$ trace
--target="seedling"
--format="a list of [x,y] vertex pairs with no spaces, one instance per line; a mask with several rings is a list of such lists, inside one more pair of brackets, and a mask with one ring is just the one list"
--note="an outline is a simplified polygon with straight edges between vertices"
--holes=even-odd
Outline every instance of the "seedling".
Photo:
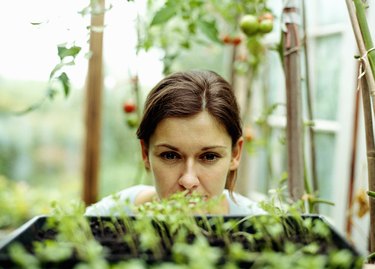
[[[49,264],[54,268],[92,268],[111,269],[136,268],[289,268],[361,268],[364,259],[349,245],[319,216],[298,214],[299,205],[285,205],[281,208],[270,202],[261,203],[268,214],[257,216],[235,216],[207,215],[217,203],[216,198],[208,202],[196,194],[177,193],[169,198],[144,204],[137,208],[117,198],[117,205],[110,216],[84,216],[84,208],[78,203],[63,207],[56,204],[54,212],[51,216],[45,217],[45,223],[38,231],[38,236],[23,244],[14,240],[8,249],[7,269],[15,264],[19,268],[46,268]],[[123,209],[130,206],[136,214],[128,216]],[[4,256],[0,256],[0,261]]]

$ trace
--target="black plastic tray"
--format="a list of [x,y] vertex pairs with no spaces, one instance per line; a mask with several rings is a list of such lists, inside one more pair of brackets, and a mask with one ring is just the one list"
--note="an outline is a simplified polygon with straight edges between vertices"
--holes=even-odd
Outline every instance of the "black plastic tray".
[[[37,216],[32,219],[17,229],[1,242],[0,240],[0,268],[15,268],[13,262],[10,257],[8,251],[11,244],[16,242],[21,244],[28,250],[32,249],[32,242],[47,239],[53,239],[56,233],[52,230],[50,230],[46,233],[45,225],[48,218],[48,216]],[[303,215],[302,218],[310,218],[314,221],[320,221],[329,228],[331,236],[330,244],[333,244],[334,249],[345,249],[351,252],[354,257],[361,257],[360,253],[331,226],[324,217],[317,215]],[[134,258],[126,254],[116,253],[110,251],[106,257],[108,261],[112,263],[129,259]],[[79,262],[76,257],[72,257],[72,258],[58,265],[54,264],[53,268],[72,268]],[[102,217],[86,216],[93,228],[98,221],[103,222],[112,222],[114,217]],[[286,217],[288,226],[294,231],[295,235],[303,234],[293,217]],[[240,231],[245,231],[249,233],[255,233],[256,228],[254,226],[246,224],[245,220],[239,227]],[[225,216],[223,221],[233,220],[240,221],[247,217],[239,215],[240,216]],[[105,246],[105,239],[95,236],[96,240]],[[194,216],[198,224],[204,219],[200,216]],[[306,245],[309,241],[315,239],[304,238]],[[152,260],[146,261],[151,264],[158,261]],[[218,216],[207,216],[209,220]],[[43,238],[44,234],[48,234],[48,238]],[[44,268],[52,268],[47,264]],[[249,264],[244,265],[244,267],[248,268]],[[254,216],[252,218],[256,218],[259,216]]]

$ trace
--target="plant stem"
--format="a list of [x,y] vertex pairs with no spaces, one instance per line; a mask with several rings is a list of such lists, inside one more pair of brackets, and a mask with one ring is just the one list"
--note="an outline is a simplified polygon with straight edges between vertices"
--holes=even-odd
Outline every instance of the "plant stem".
[[348,211],[346,219],[346,235],[349,240],[351,238],[353,217],[353,206],[354,202],[353,200],[355,180],[356,164],[357,151],[358,137],[359,115],[360,101],[360,92],[355,90],[355,103],[353,119],[353,129],[351,147],[351,155],[350,174],[348,186],[348,196],[347,201],[348,207]]
[[[364,115],[365,119],[366,140],[367,156],[368,168],[369,190],[375,190],[374,182],[375,174],[375,149],[373,127],[371,109],[371,101],[369,97],[369,89],[366,78],[364,76],[361,80],[362,94]],[[370,205],[370,252],[375,252],[375,234],[374,230],[375,224],[375,199],[369,199]]]
[[[307,32],[306,19],[305,0],[302,0],[302,11],[304,39],[303,44],[304,49],[305,69],[305,75],[307,99],[308,119],[309,123],[313,121],[313,107],[312,100],[313,100],[311,91],[310,70],[309,51],[308,47]],[[313,126],[310,124],[308,128],[309,132],[310,144],[310,150],[311,174],[313,190],[312,189],[313,194],[317,194],[319,190],[319,183],[317,173],[316,156],[315,133]],[[320,207],[316,206],[315,211],[319,214],[319,208]]]
[[[353,0],[356,10],[357,19],[361,32],[366,51],[367,53],[368,51],[368,57],[370,64],[371,70],[373,75],[375,75],[375,51],[370,49],[373,49],[374,47],[372,40],[371,34],[368,26],[363,2],[360,0]],[[362,56],[364,55],[363,53]]]

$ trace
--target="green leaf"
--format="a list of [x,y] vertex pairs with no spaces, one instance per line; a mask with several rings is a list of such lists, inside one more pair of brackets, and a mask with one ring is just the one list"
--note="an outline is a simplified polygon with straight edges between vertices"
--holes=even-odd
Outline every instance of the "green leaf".
[[19,243],[15,243],[10,246],[9,253],[12,260],[15,263],[21,268],[26,268],[35,269],[40,268],[40,264],[37,258],[33,255],[27,252],[23,245]]
[[215,42],[220,43],[220,41],[218,37],[218,32],[217,28],[216,23],[215,21],[199,20],[198,20],[197,24],[201,31],[211,40]]
[[69,61],[71,62],[65,62],[67,63],[62,62],[58,63],[51,72],[50,75],[50,79],[52,79],[58,71],[60,71],[63,67],[68,66],[74,65],[75,64],[74,61]]
[[375,192],[373,191],[367,191],[368,196],[372,198],[375,198]]
[[44,241],[37,241],[33,242],[33,248],[35,252],[37,258],[38,258],[42,261],[60,262],[65,260],[71,257],[73,252],[73,247],[68,244],[60,244],[56,241],[55,241],[48,239]]
[[58,77],[57,78],[61,83],[63,87],[65,96],[66,98],[69,94],[70,90],[70,82],[69,78],[65,72],[64,72]]
[[68,48],[64,46],[60,45],[58,47],[58,55],[62,61],[65,57],[71,56],[75,58],[78,53],[80,52],[81,48],[82,47],[74,46]]
[[49,99],[53,100],[56,95],[58,92],[58,90],[57,90],[50,85],[47,90],[47,94],[46,95]]
[[58,71],[63,67],[66,65],[63,63],[58,63],[53,69],[50,74],[50,79],[53,78],[53,77],[57,71]]
[[153,18],[151,24],[151,26],[161,24],[166,22],[174,16],[176,12],[174,5],[166,5],[159,10],[157,12]]
[[372,253],[367,256],[368,261],[369,260],[374,259],[375,257],[375,252]]

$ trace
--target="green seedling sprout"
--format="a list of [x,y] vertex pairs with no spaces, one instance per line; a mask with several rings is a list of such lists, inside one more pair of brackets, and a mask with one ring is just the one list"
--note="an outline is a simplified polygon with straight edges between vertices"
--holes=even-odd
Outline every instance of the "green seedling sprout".
[[[56,229],[58,235],[51,241],[47,240],[33,243],[34,252],[30,253],[22,246],[14,246],[12,252],[20,268],[29,268],[38,269],[48,262],[55,264],[68,259],[73,254],[80,259],[74,269],[96,268],[101,269],[154,268],[158,269],[179,268],[184,269],[205,268],[234,269],[246,267],[254,269],[261,268],[360,268],[362,260],[355,257],[348,251],[340,251],[336,246],[324,244],[332,241],[329,227],[320,219],[303,218],[301,206],[302,201],[287,203],[280,190],[277,204],[271,200],[263,203],[268,215],[227,218],[223,216],[199,214],[205,212],[210,212],[211,201],[207,201],[195,194],[178,193],[167,199],[156,200],[133,209],[136,215],[128,215],[124,209],[129,206],[128,201],[115,200],[117,204],[108,217],[88,218],[84,215],[84,209],[80,203],[71,204],[67,206],[54,205],[54,211],[48,220],[48,228]],[[129,251],[126,255],[126,261],[109,263],[105,258],[111,253],[94,238],[94,227],[96,236],[106,236],[109,230],[117,244],[125,244]]]

